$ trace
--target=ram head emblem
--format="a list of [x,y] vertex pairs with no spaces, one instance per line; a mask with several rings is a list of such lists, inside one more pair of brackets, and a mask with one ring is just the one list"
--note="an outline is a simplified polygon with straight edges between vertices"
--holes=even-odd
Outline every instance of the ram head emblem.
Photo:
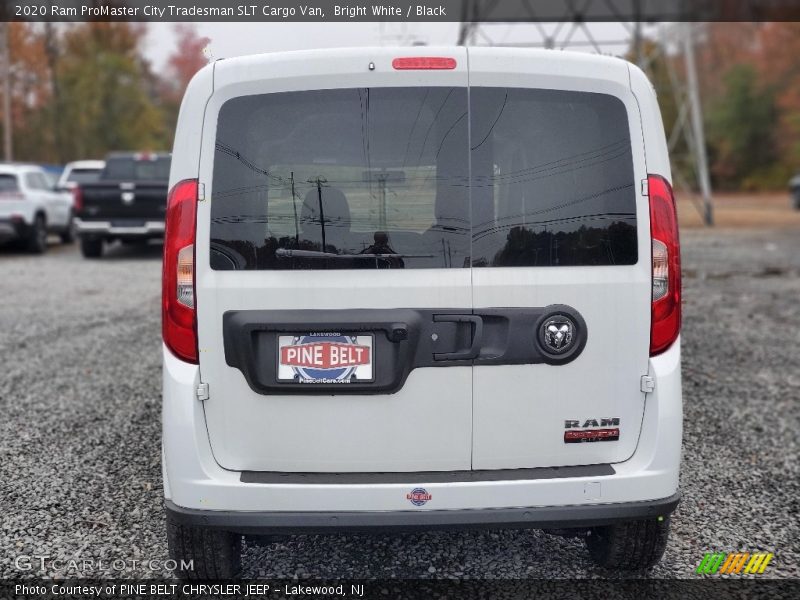
[[548,351],[556,353],[561,353],[570,347],[573,341],[574,331],[574,324],[568,319],[563,317],[559,317],[548,320],[543,326],[543,333],[544,343]]

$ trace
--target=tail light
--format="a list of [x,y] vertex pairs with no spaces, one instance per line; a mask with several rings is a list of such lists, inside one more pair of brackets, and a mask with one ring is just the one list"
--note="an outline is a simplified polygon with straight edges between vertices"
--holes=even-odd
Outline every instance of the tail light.
[[447,57],[403,57],[392,60],[392,67],[396,70],[451,70],[456,68],[456,59]]
[[77,213],[81,212],[84,208],[83,203],[83,198],[81,189],[79,186],[75,186],[70,189],[73,197],[73,211]]
[[671,186],[662,176],[650,175],[648,179],[652,249],[652,294],[651,317],[650,356],[654,356],[668,349],[678,337],[681,325],[681,281],[679,236],[675,201]]
[[173,354],[183,360],[194,364],[198,363],[194,266],[195,258],[196,215],[198,184],[197,180],[184,180],[174,186],[168,195],[164,247],[162,289],[162,333],[164,342]]

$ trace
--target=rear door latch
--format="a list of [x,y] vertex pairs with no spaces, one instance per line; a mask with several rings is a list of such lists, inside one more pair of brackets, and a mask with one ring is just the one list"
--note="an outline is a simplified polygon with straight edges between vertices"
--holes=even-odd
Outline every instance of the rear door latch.
[[474,315],[450,314],[438,314],[433,316],[433,322],[448,322],[469,324],[471,331],[471,343],[469,348],[462,351],[439,353],[434,353],[433,357],[435,361],[466,360],[470,360],[475,358],[479,355],[483,333],[483,320],[480,316]]
[[201,401],[205,401],[209,399],[209,383],[201,383],[197,386],[196,393],[197,398]]
[[655,382],[654,378],[648,375],[646,375],[641,377],[640,388],[642,392],[647,393],[652,393],[655,389]]

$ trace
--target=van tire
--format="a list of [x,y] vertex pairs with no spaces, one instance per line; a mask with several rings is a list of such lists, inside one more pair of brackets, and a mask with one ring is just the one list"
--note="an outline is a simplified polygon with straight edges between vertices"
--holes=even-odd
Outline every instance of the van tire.
[[82,256],[86,258],[97,258],[101,257],[103,249],[103,241],[99,239],[81,239],[80,244]]
[[660,520],[653,519],[625,522],[613,525],[592,528],[586,538],[586,545],[592,560],[598,566],[611,569],[632,570],[648,569],[658,563],[664,554],[669,534],[670,520],[668,516]]
[[[203,580],[216,579],[230,579],[236,577],[240,570],[242,537],[229,532],[206,528],[189,526],[177,522],[167,513],[167,534],[169,557],[178,564],[174,574],[181,579]],[[192,561],[192,569],[182,569],[180,565],[188,563]]]
[[28,251],[34,254],[43,254],[47,249],[47,231],[46,222],[44,216],[40,214],[35,217],[33,224],[32,223],[26,245]]

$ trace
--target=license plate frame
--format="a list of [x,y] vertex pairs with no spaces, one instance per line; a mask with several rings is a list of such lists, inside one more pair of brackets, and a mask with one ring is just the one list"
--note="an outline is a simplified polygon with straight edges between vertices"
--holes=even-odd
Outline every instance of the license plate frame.
[[313,332],[280,334],[276,336],[276,365],[275,378],[277,383],[294,386],[347,385],[357,383],[371,383],[375,381],[375,333],[351,333],[331,331],[315,331]]

